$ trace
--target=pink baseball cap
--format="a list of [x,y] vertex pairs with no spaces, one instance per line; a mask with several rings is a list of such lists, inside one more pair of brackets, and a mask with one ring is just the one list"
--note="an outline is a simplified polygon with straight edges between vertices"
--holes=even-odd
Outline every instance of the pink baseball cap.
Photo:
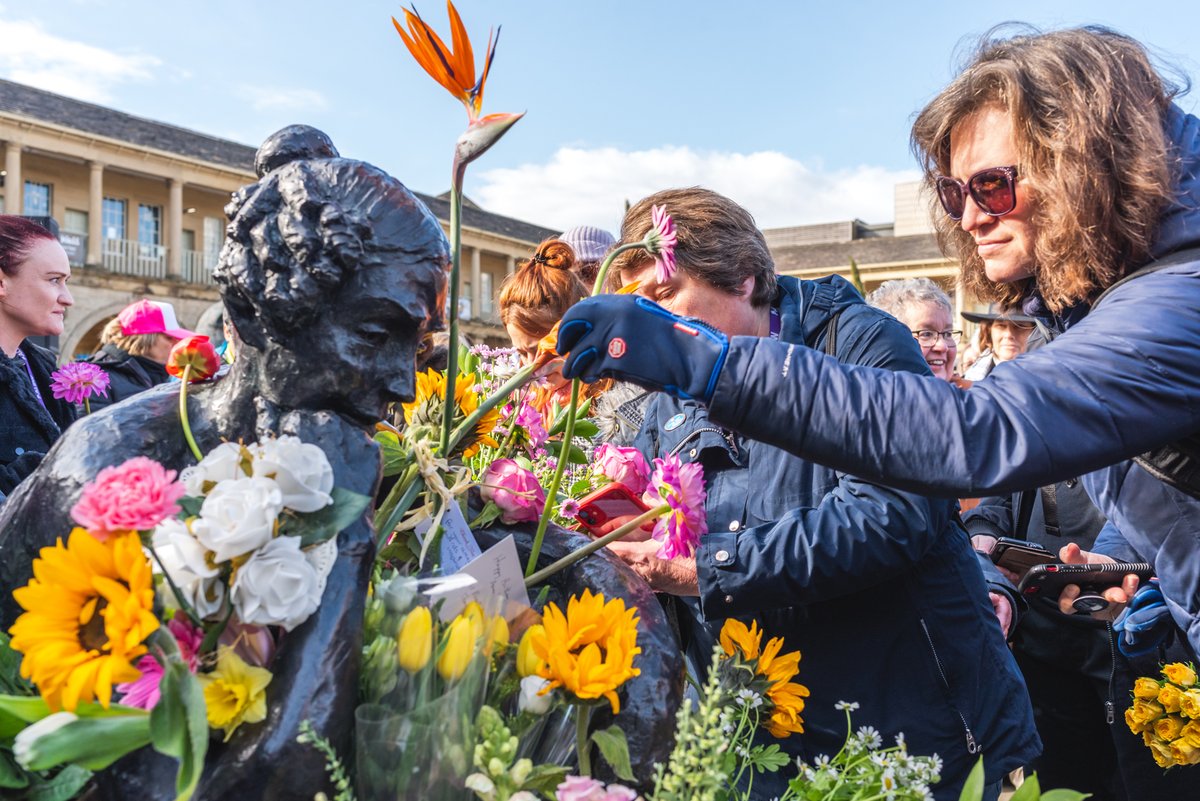
[[192,331],[181,328],[178,323],[173,306],[168,303],[142,299],[128,306],[119,313],[118,317],[123,335],[127,336],[162,333],[176,339],[183,339],[197,334]]

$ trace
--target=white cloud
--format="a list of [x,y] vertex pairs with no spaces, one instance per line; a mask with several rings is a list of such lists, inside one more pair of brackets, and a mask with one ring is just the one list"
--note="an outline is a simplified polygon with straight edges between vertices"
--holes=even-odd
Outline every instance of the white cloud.
[[485,209],[549,227],[564,228],[580,224],[596,224],[616,232],[627,199],[632,202],[663,188],[699,185],[727,195],[748,209],[763,228],[857,219],[875,223],[893,220],[893,185],[918,178],[917,170],[891,170],[866,164],[847,169],[828,170],[819,164],[809,165],[777,152],[736,153],[695,150],[685,146],[670,146],[627,152],[612,148],[559,148],[547,163],[481,171],[466,192]]
[[0,40],[5,44],[0,50],[0,73],[11,80],[91,102],[104,103],[112,100],[111,89],[120,83],[149,80],[162,62],[155,57],[137,52],[122,53],[63,38],[47,32],[37,22],[0,19]]
[[306,89],[287,89],[283,88],[243,85],[238,87],[237,94],[243,99],[249,102],[256,111],[324,110],[328,105],[325,97],[318,91]]

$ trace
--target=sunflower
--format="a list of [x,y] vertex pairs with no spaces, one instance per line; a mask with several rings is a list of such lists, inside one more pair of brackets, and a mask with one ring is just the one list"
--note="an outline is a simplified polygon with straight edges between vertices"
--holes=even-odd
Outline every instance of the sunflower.
[[[442,410],[445,398],[445,373],[430,369],[417,375],[415,397],[412,402],[402,404],[406,426],[427,426],[437,429],[441,424]],[[466,436],[459,445],[464,459],[469,459],[477,453],[482,445],[499,446],[491,434],[500,420],[497,409],[491,409],[479,420],[472,435]],[[474,373],[460,374],[455,385],[457,406],[454,416],[454,424],[459,424],[479,407],[481,398],[474,388],[480,381]]]
[[748,628],[741,620],[726,619],[719,636],[720,643],[728,661],[749,663],[753,670],[751,688],[765,696],[768,702],[764,727],[775,737],[784,738],[793,733],[803,733],[803,720],[801,716],[809,690],[804,686],[791,680],[799,673],[800,651],[794,651],[780,656],[784,641],[781,637],[771,638],[765,646],[761,646],[762,632],[753,620]]
[[626,680],[641,673],[633,665],[633,658],[642,651],[637,644],[637,608],[626,609],[623,599],[605,600],[603,595],[585,589],[582,596],[573,596],[568,603],[565,615],[555,603],[548,604],[544,612],[542,625],[530,628],[530,647],[539,661],[538,675],[550,681],[543,693],[561,685],[577,697],[586,700],[607,698],[615,715],[621,708],[616,691]]
[[32,566],[34,575],[27,586],[14,591],[14,597],[25,611],[11,628],[11,648],[24,654],[20,674],[33,681],[51,710],[74,710],[79,703],[97,699],[106,709],[110,704],[113,685],[137,680],[141,674],[132,664],[148,651],[142,642],[160,626],[152,611],[154,595],[151,569],[136,531],[114,533],[103,543],[81,528],[73,529],[64,548],[60,538],[55,546],[43,548]]

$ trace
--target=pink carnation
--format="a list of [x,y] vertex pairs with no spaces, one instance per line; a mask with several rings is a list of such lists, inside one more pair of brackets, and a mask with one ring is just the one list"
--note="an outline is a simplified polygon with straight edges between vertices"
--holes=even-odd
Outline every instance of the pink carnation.
[[97,365],[86,362],[74,362],[63,366],[52,374],[51,392],[55,399],[64,399],[73,404],[81,404],[88,398],[107,394],[110,378],[106,371]]
[[618,784],[611,784],[606,787],[603,782],[589,777],[577,776],[569,776],[556,787],[556,801],[634,801],[639,798],[635,791]]
[[610,480],[623,484],[634,494],[641,494],[648,489],[650,470],[643,456],[636,448],[620,447],[604,443],[595,452],[594,461],[596,469]]
[[491,464],[482,479],[481,494],[484,500],[493,502],[500,508],[502,522],[509,523],[536,521],[540,517],[546,500],[544,491],[533,473],[523,468],[511,459],[498,459]]
[[658,558],[669,559],[679,556],[692,556],[701,536],[707,532],[705,508],[706,493],[702,466],[695,463],[683,464],[677,456],[654,459],[655,469],[649,487],[642,498],[650,506],[656,506],[666,501],[672,510],[656,521],[652,536],[661,546],[657,554]]
[[146,457],[139,456],[131,459],[118,466],[103,468],[95,479],[84,486],[80,499],[71,510],[71,517],[94,536],[104,541],[110,533],[132,530],[144,531],[153,529],[164,519],[180,512],[177,502],[186,492],[183,484],[175,481],[176,471],[166,469],[160,464]]
[[[137,680],[116,685],[116,690],[123,695],[120,701],[123,705],[148,710],[156,706],[161,696],[160,687],[163,671],[162,665],[150,654],[141,657],[135,665],[142,674]],[[199,662],[199,651],[204,635],[203,630],[190,624],[181,613],[177,613],[174,619],[168,622],[168,628],[175,638],[184,662],[192,673],[196,672]]]

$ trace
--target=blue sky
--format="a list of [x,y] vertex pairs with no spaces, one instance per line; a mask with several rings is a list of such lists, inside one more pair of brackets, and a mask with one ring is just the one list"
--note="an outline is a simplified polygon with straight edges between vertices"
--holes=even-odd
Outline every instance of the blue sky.
[[[489,26],[503,26],[483,111],[528,111],[527,116],[468,173],[467,195],[491,210],[555,228],[586,222],[615,228],[624,203],[666,186],[704,184],[747,205],[764,228],[856,218],[878,223],[892,219],[892,186],[917,175],[906,137],[912,116],[954,73],[955,55],[994,24],[1016,19],[1046,27],[1098,22],[1131,34],[1194,80],[1200,77],[1200,2],[1010,2],[999,4],[888,2],[741,2],[617,0],[462,0],[457,5],[481,57]],[[448,188],[450,148],[467,121],[464,109],[415,65],[389,22],[403,7],[395,1],[211,0],[200,4],[143,0],[43,0],[0,5],[0,76],[253,145],[284,124],[304,121],[327,130],[343,154],[376,163],[419,191],[437,194]],[[443,2],[420,0],[416,8],[444,35],[448,29]],[[1199,88],[1180,102],[1196,112]]]

